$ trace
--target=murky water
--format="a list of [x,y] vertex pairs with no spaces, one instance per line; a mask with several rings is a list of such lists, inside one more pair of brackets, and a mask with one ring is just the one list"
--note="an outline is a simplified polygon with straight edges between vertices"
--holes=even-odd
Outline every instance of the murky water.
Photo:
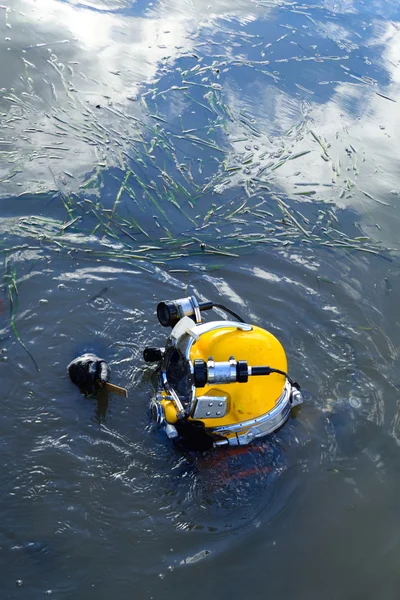
[[[0,8],[0,179],[2,292],[0,298],[2,413],[0,428],[3,467],[0,482],[0,565],[2,598],[119,598],[265,598],[321,600],[398,599],[400,531],[398,520],[400,419],[398,366],[400,337],[396,300],[399,289],[399,199],[400,5],[396,2],[321,1],[313,5],[280,1],[154,2],[119,0],[7,0]],[[181,454],[151,425],[147,408],[152,389],[152,370],[140,360],[144,345],[162,344],[164,332],[155,319],[156,302],[190,293],[227,304],[251,322],[267,327],[281,339],[287,351],[291,373],[302,385],[307,399],[301,411],[273,436],[239,454],[221,451],[202,456]],[[84,399],[69,381],[65,367],[75,355],[91,348],[111,363],[114,381],[129,388],[129,398]]]

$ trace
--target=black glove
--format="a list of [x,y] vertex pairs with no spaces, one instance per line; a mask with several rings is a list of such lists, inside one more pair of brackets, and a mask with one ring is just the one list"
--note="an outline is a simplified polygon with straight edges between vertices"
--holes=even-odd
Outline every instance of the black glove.
[[180,436],[177,441],[178,445],[182,446],[186,450],[190,451],[203,452],[211,449],[214,444],[213,438],[207,433],[203,422],[197,421],[188,421],[184,419],[178,421],[174,424]]
[[68,372],[73,383],[75,383],[86,396],[96,393],[98,390],[103,388],[104,383],[108,382],[110,377],[110,369],[106,361],[93,354],[87,353],[74,359],[67,367]]

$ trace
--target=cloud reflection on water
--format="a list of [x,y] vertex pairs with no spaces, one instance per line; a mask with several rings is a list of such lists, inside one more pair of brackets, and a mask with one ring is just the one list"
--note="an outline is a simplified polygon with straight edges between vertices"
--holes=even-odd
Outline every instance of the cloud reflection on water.
[[[120,166],[122,151],[130,152],[136,138],[148,134],[154,123],[143,92],[162,89],[171,78],[182,78],[181,59],[192,56],[201,65],[210,65],[214,55],[221,72],[213,81],[221,81],[222,95],[233,117],[220,130],[220,141],[226,152],[226,162],[241,168],[223,179],[216,191],[243,184],[252,194],[263,179],[276,189],[303,201],[323,200],[341,207],[351,206],[384,220],[397,195],[396,165],[400,157],[394,142],[398,125],[397,104],[376,94],[380,92],[396,100],[399,96],[398,52],[400,37],[396,21],[360,20],[367,34],[347,28],[343,13],[360,16],[351,1],[320,9],[302,9],[304,14],[295,15],[299,22],[292,25],[295,7],[222,1],[216,3],[175,1],[142,7],[123,2],[63,2],[55,0],[26,1],[10,10],[4,11],[7,37],[1,44],[11,59],[2,65],[3,149],[6,153],[0,171],[4,196],[55,188],[54,174],[71,189],[78,189],[86,174],[99,164],[104,167]],[[167,133],[186,109],[190,118],[190,101],[187,94],[152,93]],[[202,77],[191,76],[189,84],[210,89],[209,71]],[[288,152],[293,156],[306,151],[310,153],[275,168],[277,161]],[[383,57],[379,67],[366,58],[363,54]],[[252,153],[248,167],[241,164]],[[369,76],[370,72],[381,77],[381,82]],[[336,47],[337,56],[326,55]],[[300,85],[306,76],[311,82]],[[319,44],[309,44],[317,36]]]

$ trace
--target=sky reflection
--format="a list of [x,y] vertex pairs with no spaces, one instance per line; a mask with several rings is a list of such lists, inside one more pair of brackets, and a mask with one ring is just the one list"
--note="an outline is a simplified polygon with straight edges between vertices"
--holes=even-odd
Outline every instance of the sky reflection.
[[[182,163],[190,170],[194,193],[196,186],[217,193],[216,202],[225,190],[242,188],[245,195],[252,196],[267,188],[301,202],[320,201],[342,208],[355,207],[371,231],[385,223],[391,228],[397,196],[396,166],[400,157],[395,141],[399,119],[396,106],[399,95],[398,55],[400,40],[397,8],[391,7],[390,19],[371,17],[368,9],[350,2],[322,3],[320,7],[281,3],[216,2],[212,3],[176,1],[152,3],[40,1],[24,0],[1,10],[3,35],[1,49],[8,59],[1,64],[1,96],[2,129],[0,173],[3,197],[59,189],[78,192],[94,170],[120,169],[120,182],[133,160],[146,163],[150,181],[162,167],[170,178],[180,178]],[[176,158],[171,158],[160,141],[163,136],[175,149]],[[386,241],[396,242],[389,233]]]

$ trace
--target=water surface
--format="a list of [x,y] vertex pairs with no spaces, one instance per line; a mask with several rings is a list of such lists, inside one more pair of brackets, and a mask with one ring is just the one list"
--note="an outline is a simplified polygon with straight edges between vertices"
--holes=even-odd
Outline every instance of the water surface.
[[[397,294],[399,290],[398,231],[399,226],[398,133],[400,13],[398,4],[385,2],[202,2],[7,0],[0,8],[0,179],[2,292],[0,299],[1,380],[3,385],[3,411],[0,425],[3,465],[0,481],[2,597],[36,599],[50,594],[55,598],[203,598],[207,596],[294,599],[397,599],[400,530],[397,524],[399,405]],[[147,408],[152,389],[152,369],[140,360],[143,346],[163,343],[165,333],[154,318],[157,301],[189,294],[227,304],[249,321],[270,329],[286,347],[291,375],[302,383],[306,399],[303,409],[276,434],[242,453],[215,452],[202,456],[181,454],[151,425]],[[65,367],[75,355],[90,348],[111,362],[113,381],[129,388],[129,398],[83,399],[68,379]]]

